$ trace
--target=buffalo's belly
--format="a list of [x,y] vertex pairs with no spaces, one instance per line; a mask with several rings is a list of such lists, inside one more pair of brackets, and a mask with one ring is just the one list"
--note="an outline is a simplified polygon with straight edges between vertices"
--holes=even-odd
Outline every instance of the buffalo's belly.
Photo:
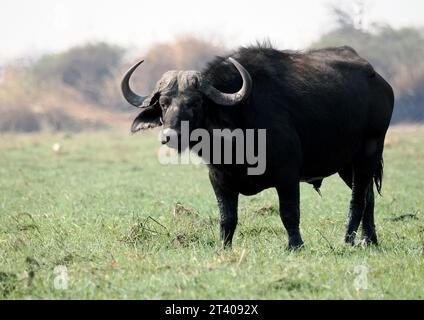
[[235,177],[230,182],[233,183],[233,188],[242,194],[246,196],[254,195],[268,188],[275,187],[274,179],[269,176],[269,173],[266,173],[262,175],[252,175],[242,174]]
[[272,179],[263,179],[257,178],[254,176],[247,176],[247,175],[240,179],[238,187],[239,192],[243,195],[248,196],[254,195],[266,189],[273,187],[275,187],[275,184],[270,180]]
[[358,139],[357,141],[347,141],[346,143],[342,143],[338,145],[321,145],[316,144],[313,148],[305,151],[303,155],[302,168],[301,173],[302,179],[306,179],[316,177],[327,177],[349,166],[353,163],[355,157],[361,149],[361,143]]
[[256,194],[268,188],[275,186],[274,181],[270,176],[270,172],[267,170],[264,174],[260,175],[247,175],[247,166],[218,165],[208,165],[209,169],[212,173],[215,178],[216,182],[224,188],[233,191],[235,191],[247,196]]

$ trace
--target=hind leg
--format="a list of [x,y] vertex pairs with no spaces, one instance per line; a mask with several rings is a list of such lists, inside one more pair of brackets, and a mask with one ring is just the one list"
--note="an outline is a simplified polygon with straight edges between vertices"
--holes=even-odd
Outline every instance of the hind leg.
[[374,194],[372,182],[369,186],[366,197],[366,207],[363,215],[362,222],[362,230],[361,241],[362,241],[368,244],[378,244],[377,237],[375,228],[374,217]]
[[360,224],[366,205],[366,191],[371,180],[370,178],[365,175],[361,174],[357,171],[354,171],[352,185],[352,194],[349,211],[347,228],[345,236],[345,242],[353,244],[356,236],[357,230]]
[[362,239],[369,243],[377,243],[377,240],[374,223],[374,197],[372,181],[374,170],[373,170],[376,157],[372,156],[373,157],[365,157],[356,162],[353,167],[349,167],[338,173],[343,180],[352,190],[352,194],[349,211],[348,224],[345,237],[345,242],[353,244],[359,226],[362,219]]
[[[371,183],[368,189],[366,197],[366,203],[365,208],[362,219],[362,233],[361,240],[366,243],[373,244],[377,244],[378,242],[375,228],[374,217],[374,191]],[[351,167],[347,167],[347,168],[339,172],[339,175],[349,188],[352,188],[353,169]]]
[[[366,198],[366,207],[363,215],[362,224],[362,233],[361,240],[368,244],[378,244],[377,236],[375,228],[374,217],[374,190],[372,181],[367,191]],[[375,155],[373,159],[375,162],[374,168],[371,161],[370,165],[374,170],[373,178],[378,192],[381,192],[382,179],[383,171],[383,157],[382,157],[384,146],[384,136],[379,139],[374,141],[371,146],[375,146]]]

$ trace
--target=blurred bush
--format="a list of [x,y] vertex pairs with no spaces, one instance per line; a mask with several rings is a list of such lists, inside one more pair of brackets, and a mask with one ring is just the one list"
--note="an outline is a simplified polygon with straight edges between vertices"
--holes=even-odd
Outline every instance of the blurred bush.
[[[158,44],[154,46],[143,55],[139,56],[143,58],[144,62],[140,69],[139,76],[135,74],[135,80],[134,87],[148,95],[153,90],[156,83],[159,80],[163,73],[169,70],[202,70],[206,63],[217,55],[224,54],[226,50],[222,47],[215,45],[210,42],[186,36],[178,38],[173,42],[169,43]],[[128,67],[137,61],[131,61],[131,64],[127,64]]]
[[104,88],[107,81],[113,79],[115,72],[121,65],[122,58],[125,51],[124,49],[116,46],[112,46],[105,43],[89,44],[85,46],[73,48],[66,52],[59,54],[44,56],[30,69],[37,81],[49,84],[51,86],[52,94],[54,94],[54,86],[58,84],[71,87],[82,95],[87,102],[109,107],[108,99],[104,96],[108,94]]
[[[177,38],[174,42],[157,44],[142,53],[129,52],[123,48],[103,43],[89,44],[71,49],[65,52],[44,56],[28,66],[13,65],[5,66],[0,75],[0,131],[37,131],[45,129],[57,131],[74,131],[118,126],[129,127],[128,112],[135,110],[123,100],[120,91],[120,81],[126,70],[139,59],[146,60],[134,76],[132,85],[137,92],[143,95],[149,94],[163,73],[172,69],[188,69],[201,70],[207,62],[215,56],[224,54],[227,49],[209,42],[188,36]],[[380,73],[389,80],[395,90],[396,98],[396,107],[392,122],[424,122],[424,39],[422,30],[407,28],[395,30],[387,26],[375,26],[370,30],[364,30],[354,25],[354,19],[339,11],[339,27],[321,37],[312,47],[322,47],[344,45],[350,45],[371,62]],[[129,58],[130,54],[138,59]]]
[[26,110],[22,107],[23,111],[19,112],[16,110],[11,109],[1,110],[0,125],[0,132],[32,132],[39,131],[41,128],[40,120],[35,113],[30,110]]
[[[324,35],[316,42],[310,46],[314,48],[345,45],[351,46],[362,56],[371,62],[374,67],[394,88],[396,100],[392,123],[405,122],[424,122],[424,30],[413,28],[394,29],[387,25],[373,23],[366,31],[362,26],[362,18],[343,8],[335,6],[331,8],[335,19],[338,23],[338,28]],[[359,19],[360,23],[354,23]]]
[[[0,131],[24,131],[28,132],[46,129],[56,131],[77,131],[85,129],[95,129],[121,125],[129,126],[128,119],[119,114],[135,110],[123,100],[120,90],[120,82],[124,73],[134,61],[125,59],[128,52],[122,48],[104,43],[97,43],[73,48],[65,52],[44,56],[28,67],[8,66],[4,69],[0,87]],[[222,48],[205,41],[190,37],[181,37],[170,43],[153,45],[146,53],[136,55],[146,60],[135,77],[134,88],[145,94],[149,93],[164,72],[170,69],[201,69],[205,63],[215,55],[224,52]]]

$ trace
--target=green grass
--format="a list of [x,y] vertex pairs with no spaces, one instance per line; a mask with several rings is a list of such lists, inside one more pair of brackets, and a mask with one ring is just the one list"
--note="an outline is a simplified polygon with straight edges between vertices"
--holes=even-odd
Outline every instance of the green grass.
[[[282,299],[300,298],[339,299],[424,298],[424,197],[424,130],[396,129],[390,133],[385,151],[385,170],[383,196],[376,199],[376,222],[380,243],[379,247],[352,247],[342,243],[350,194],[348,189],[337,176],[324,180],[321,199],[307,183],[301,186],[301,228],[306,247],[298,252],[286,252],[287,237],[278,214],[277,198],[275,190],[267,190],[253,197],[240,197],[239,222],[232,250],[221,250],[218,241],[218,211],[205,166],[161,166],[157,160],[158,143],[154,135],[131,135],[113,132],[84,133],[80,134],[0,135],[0,298],[13,299],[67,298],[78,299],[112,298],[147,299]],[[66,266],[69,279],[67,289],[55,289],[56,266]],[[362,279],[357,270],[367,267],[367,288],[355,288],[355,279]],[[52,151],[52,144],[57,142],[63,145],[60,154]]]

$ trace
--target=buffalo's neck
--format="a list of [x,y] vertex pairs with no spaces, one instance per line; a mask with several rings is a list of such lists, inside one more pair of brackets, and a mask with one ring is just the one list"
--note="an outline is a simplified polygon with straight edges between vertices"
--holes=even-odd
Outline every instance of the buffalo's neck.
[[244,127],[241,115],[244,114],[240,112],[241,106],[221,106],[210,102],[205,105],[204,112],[204,118],[202,124],[202,128],[208,131],[211,136],[214,129],[228,129],[232,130]]
[[[240,106],[222,106],[211,103],[205,106],[204,118],[199,127],[200,128],[205,130],[209,133],[211,149],[210,150],[210,159],[207,160],[213,159],[213,148],[212,148],[214,136],[214,130],[219,130],[228,129],[232,130],[239,129],[243,129],[244,125],[242,115],[243,114],[240,110]],[[208,166],[210,170],[217,170],[226,175],[238,175],[245,170],[243,165],[226,165],[209,163]],[[190,149],[198,142],[190,142]]]

